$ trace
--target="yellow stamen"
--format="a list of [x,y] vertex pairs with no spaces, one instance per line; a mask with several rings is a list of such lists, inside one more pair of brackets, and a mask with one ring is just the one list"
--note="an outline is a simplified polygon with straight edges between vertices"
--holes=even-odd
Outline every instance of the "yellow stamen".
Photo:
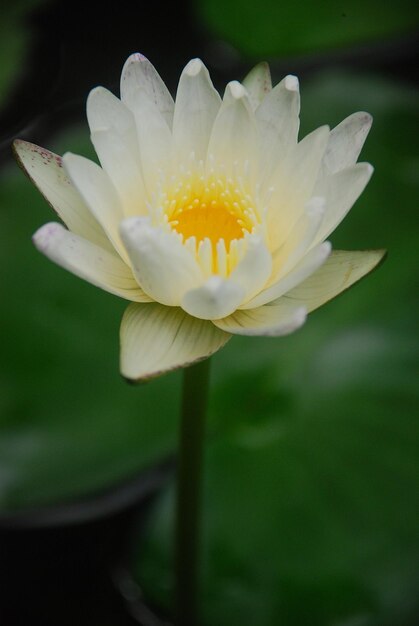
[[225,248],[228,253],[232,241],[243,238],[246,233],[251,233],[257,221],[253,210],[249,205],[249,198],[235,184],[233,180],[212,175],[207,178],[192,175],[177,179],[171,189],[167,189],[165,203],[168,221],[171,228],[183,236],[184,242],[194,236],[197,248],[201,242],[207,239],[211,242],[214,253],[216,245],[220,240],[224,241]]
[[189,206],[185,209],[177,211],[172,217],[169,222],[173,229],[182,234],[185,240],[194,235],[198,244],[207,237],[215,247],[220,238],[224,240],[228,252],[232,240],[243,238],[246,226],[243,221],[234,213],[229,211],[224,204],[211,202],[210,205],[198,201],[197,205]]

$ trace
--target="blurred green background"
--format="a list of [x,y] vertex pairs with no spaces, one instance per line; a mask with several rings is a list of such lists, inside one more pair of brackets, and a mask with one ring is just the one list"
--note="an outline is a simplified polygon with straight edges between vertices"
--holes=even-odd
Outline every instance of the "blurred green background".
[[[367,189],[330,240],[339,249],[388,248],[388,258],[382,267],[355,287],[310,316],[305,326],[292,336],[276,339],[235,338],[214,357],[205,471],[204,624],[208,626],[240,624],[266,626],[415,626],[419,620],[419,469],[417,283],[417,216],[419,201],[419,141],[418,10],[414,2],[285,2],[236,0],[226,4],[218,0],[175,4],[176,29],[167,14],[152,14],[146,31],[118,33],[111,10],[101,16],[105,28],[113,29],[116,43],[112,65],[96,54],[97,40],[88,38],[89,28],[70,34],[66,14],[54,13],[57,3],[15,2],[0,26],[0,76],[4,150],[0,179],[1,356],[0,369],[0,521],[10,527],[61,507],[64,522],[67,503],[80,503],[80,517],[89,498],[117,489],[175,453],[181,373],[173,373],[140,387],[128,386],[118,374],[118,330],[125,303],[64,272],[36,252],[29,239],[38,226],[54,218],[49,207],[11,160],[8,145],[15,136],[41,143],[60,154],[68,150],[93,156],[82,108],[89,89],[101,82],[117,91],[117,77],[124,58],[136,48],[150,57],[169,84],[174,86],[183,63],[192,56],[202,56],[221,90],[226,80],[241,79],[258,60],[269,59],[275,83],[286,73],[298,72],[302,80],[302,136],[325,122],[333,126],[355,110],[367,110],[375,120],[360,160],[372,162],[376,171]],[[167,604],[171,586],[172,487],[169,483],[149,514],[146,531],[139,534],[132,561],[136,577],[156,605]],[[50,23],[58,24],[59,58],[38,66],[39,78],[28,78],[31,51],[41,60]],[[86,70],[65,72],[77,58],[86,58]],[[176,52],[168,35],[178,28],[182,42]],[[117,497],[109,499],[109,512],[119,506]],[[37,86],[32,92],[25,91],[25,78]]]

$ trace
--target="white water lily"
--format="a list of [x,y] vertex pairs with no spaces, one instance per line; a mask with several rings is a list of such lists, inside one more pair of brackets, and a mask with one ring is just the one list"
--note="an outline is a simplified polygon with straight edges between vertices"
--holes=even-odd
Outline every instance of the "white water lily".
[[36,247],[53,261],[95,285],[130,301],[121,323],[121,371],[126,378],[140,380],[200,360],[219,350],[233,334],[281,336],[300,328],[309,313],[360,279],[380,261],[384,251],[336,252],[326,240],[360,195],[373,172],[369,164],[356,162],[372,121],[367,113],[354,113],[331,131],[325,125],[298,142],[299,116],[298,78],[289,75],[272,89],[268,66],[260,63],[242,83],[229,82],[222,99],[214,88],[207,70],[198,58],[189,62],[181,74],[175,102],[151,63],[139,53],[128,58],[121,77],[121,100],[100,86],[91,92],[86,103],[92,141],[102,166],[82,157],[67,152],[62,158],[40,147],[17,139],[15,149],[22,166],[68,228],[56,223],[47,223],[33,235]]

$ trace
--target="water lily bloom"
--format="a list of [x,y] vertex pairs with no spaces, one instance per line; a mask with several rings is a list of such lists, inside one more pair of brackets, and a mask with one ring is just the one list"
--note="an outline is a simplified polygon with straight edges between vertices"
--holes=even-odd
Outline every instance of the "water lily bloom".
[[371,124],[371,116],[362,112],[351,115],[332,130],[325,125],[298,141],[300,99],[297,78],[289,75],[273,88],[267,64],[259,64],[243,82],[229,82],[222,99],[212,84],[208,71],[199,58],[189,62],[181,74],[175,102],[150,61],[138,53],[128,59],[122,71],[120,100],[103,87],[94,88],[87,99],[87,119],[100,165],[70,152],[61,157],[33,144],[17,140],[14,147],[22,166],[65,224],[47,223],[34,234],[35,246],[54,262],[93,284],[130,301],[121,323],[121,371],[126,378],[139,380],[198,361],[218,351],[234,334],[280,336],[294,331],[304,323],[307,314],[356,282],[380,261],[384,251],[333,251],[326,240],[361,194],[373,171],[369,164],[356,162]]

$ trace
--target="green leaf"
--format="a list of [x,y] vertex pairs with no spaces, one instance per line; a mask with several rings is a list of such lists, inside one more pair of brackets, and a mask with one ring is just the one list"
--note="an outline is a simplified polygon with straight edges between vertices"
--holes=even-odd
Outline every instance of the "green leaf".
[[202,0],[196,3],[196,9],[204,21],[217,36],[225,39],[244,55],[262,58],[284,55],[293,55],[379,40],[388,36],[392,37],[413,31],[419,22],[419,13],[417,3],[412,0],[402,0],[398,3],[380,2],[376,0],[351,0],[346,2],[306,0],[303,4],[289,0],[263,0],[256,2],[249,0],[231,0],[227,3],[222,0]]
[[[286,338],[252,341],[234,338],[226,348],[214,376],[205,475],[203,582],[203,625],[225,626],[232,624],[336,626],[414,626],[419,610],[419,535],[417,521],[419,506],[418,348],[418,324],[414,315],[417,245],[413,232],[419,198],[417,171],[418,136],[413,131],[418,122],[418,92],[371,77],[326,74],[303,86],[303,133],[327,121],[335,123],[358,108],[371,112],[376,119],[362,159],[371,161],[376,168],[372,182],[333,238],[338,248],[388,247],[389,257],[382,267],[360,284],[312,314],[302,330]],[[151,517],[146,540],[139,545],[135,574],[150,599],[168,607],[171,584],[172,495],[170,488]]]

